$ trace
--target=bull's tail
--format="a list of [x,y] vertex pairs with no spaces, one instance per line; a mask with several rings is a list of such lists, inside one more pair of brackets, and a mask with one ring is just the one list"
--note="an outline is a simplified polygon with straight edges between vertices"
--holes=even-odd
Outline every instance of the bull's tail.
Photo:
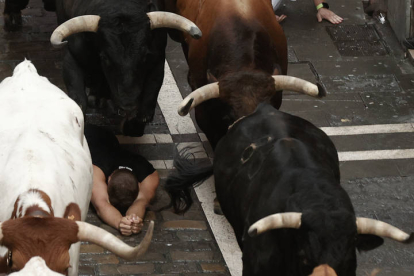
[[169,207],[173,206],[175,213],[184,213],[190,208],[193,202],[191,195],[190,187],[199,185],[213,174],[213,167],[211,164],[207,165],[196,164],[191,148],[184,148],[183,150],[175,152],[174,164],[175,170],[168,178],[164,187],[167,192],[170,196],[171,200]]

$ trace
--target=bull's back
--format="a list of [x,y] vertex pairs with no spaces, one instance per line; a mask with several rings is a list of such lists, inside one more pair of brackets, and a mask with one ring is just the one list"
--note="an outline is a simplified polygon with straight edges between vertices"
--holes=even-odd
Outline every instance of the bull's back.
[[9,219],[13,208],[14,202],[19,194],[33,188],[42,190],[52,199],[52,203],[56,216],[62,216],[66,205],[71,202],[76,202],[83,210],[87,210],[91,189],[92,180],[91,161],[88,147],[83,135],[83,115],[79,107],[62,91],[53,85],[45,78],[38,75],[35,68],[28,60],[17,66],[13,77],[5,79],[0,85],[0,195],[3,207],[0,212],[0,221]]
[[[272,53],[264,52],[262,48],[258,51],[263,51],[267,59],[271,59],[271,63],[280,65],[284,74],[287,72],[287,47],[286,40],[281,27],[276,20],[269,0],[235,0],[217,1],[213,0],[195,1],[177,0],[177,13],[191,20],[199,27],[203,34],[202,38],[198,40],[191,39],[187,34],[184,34],[185,41],[188,45],[188,58],[191,74],[195,79],[197,88],[207,83],[206,74],[207,69],[211,69],[209,63],[214,62],[215,55],[227,56],[225,64],[220,64],[229,68],[239,69],[242,67],[255,67],[254,53],[255,47],[254,43],[247,44],[242,34],[247,30],[251,32],[250,36],[256,36],[256,32],[264,33],[268,38],[272,46]],[[249,56],[241,65],[239,56]],[[216,46],[221,49],[219,51],[211,50]],[[237,55],[233,54],[237,51]],[[270,74],[272,70],[268,70]]]
[[339,183],[339,167],[336,149],[326,134],[305,120],[279,111],[267,103],[259,106],[255,113],[237,122],[228,132],[217,145],[215,153],[214,168],[217,195],[222,206],[223,211],[235,229],[236,235],[242,236],[247,216],[255,210],[267,210],[268,214],[254,213],[259,218],[277,212],[284,212],[287,200],[291,195],[293,190],[303,188],[295,185],[306,185],[300,180],[305,171],[313,176],[321,173],[334,180],[333,183]]

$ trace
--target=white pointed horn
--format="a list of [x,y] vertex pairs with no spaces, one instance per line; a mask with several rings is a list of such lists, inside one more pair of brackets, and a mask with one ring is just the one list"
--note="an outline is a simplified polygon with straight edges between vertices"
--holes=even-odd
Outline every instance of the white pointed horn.
[[154,225],[154,221],[151,221],[145,236],[139,245],[135,247],[131,247],[110,233],[103,229],[90,224],[84,222],[76,221],[79,228],[78,233],[78,237],[79,241],[88,241],[96,244],[102,247],[127,260],[133,260],[139,257],[145,253],[150,245],[153,233]]
[[179,115],[184,116],[189,113],[191,109],[192,109],[203,102],[210,99],[219,97],[219,87],[218,82],[216,82],[204,86],[194,91],[187,96],[181,103],[178,109],[178,111]]
[[64,46],[68,42],[66,41],[62,42],[65,38],[73,34],[83,32],[96,32],[98,28],[98,24],[101,16],[93,15],[85,15],[81,16],[75,17],[63,23],[54,30],[50,39],[52,45],[57,48]]
[[177,29],[190,34],[193,38],[197,39],[201,38],[202,34],[201,30],[191,21],[186,18],[176,14],[168,12],[150,12],[146,14],[150,19],[151,25],[151,29],[162,28],[172,28]]
[[311,83],[305,80],[298,78],[289,76],[279,75],[274,75],[273,78],[275,82],[275,86],[276,90],[284,90],[284,89],[293,91],[308,95],[314,97],[322,97],[326,96],[326,89],[322,85],[318,83],[317,85]]
[[249,227],[248,234],[253,237],[263,233],[270,230],[284,228],[290,228],[299,229],[301,225],[301,219],[302,213],[292,212],[288,212],[284,213],[279,213],[271,215],[261,219]]
[[413,238],[412,234],[410,235],[401,230],[396,227],[384,222],[372,219],[358,217],[356,221],[357,226],[357,230],[359,234],[370,234],[382,237],[390,238],[400,242],[412,242]]

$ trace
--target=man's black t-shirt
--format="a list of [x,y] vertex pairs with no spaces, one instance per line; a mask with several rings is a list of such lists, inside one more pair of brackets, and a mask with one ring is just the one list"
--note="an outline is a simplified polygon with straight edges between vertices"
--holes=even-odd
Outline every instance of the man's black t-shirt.
[[93,164],[101,169],[107,178],[112,174],[114,170],[121,168],[126,168],[132,170],[138,181],[142,182],[148,175],[152,174],[155,170],[152,165],[143,157],[139,155],[131,153],[121,149],[118,141],[115,135],[110,131],[98,126],[86,124],[84,133],[87,140],[91,155]]

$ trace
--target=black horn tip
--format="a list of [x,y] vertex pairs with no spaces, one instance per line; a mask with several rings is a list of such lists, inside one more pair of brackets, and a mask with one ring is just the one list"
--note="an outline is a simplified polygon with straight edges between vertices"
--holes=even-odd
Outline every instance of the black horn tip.
[[251,227],[248,231],[248,233],[250,237],[254,237],[258,235],[258,233],[257,228],[253,228]]
[[406,244],[410,244],[414,243],[414,233],[411,233],[409,238],[402,243]]
[[190,28],[190,32],[189,32],[191,36],[195,39],[200,39],[202,37],[202,33],[200,29],[198,27],[194,27],[194,26]]
[[317,83],[318,91],[318,97],[321,98],[326,96],[327,94],[326,88],[321,83]]
[[184,107],[180,108],[179,113],[182,116],[184,116],[188,114],[190,110],[192,104],[194,100],[194,98],[191,98],[188,102]]
[[64,47],[69,42],[67,41],[63,41],[57,44],[52,43],[52,46],[55,48],[59,49]]

